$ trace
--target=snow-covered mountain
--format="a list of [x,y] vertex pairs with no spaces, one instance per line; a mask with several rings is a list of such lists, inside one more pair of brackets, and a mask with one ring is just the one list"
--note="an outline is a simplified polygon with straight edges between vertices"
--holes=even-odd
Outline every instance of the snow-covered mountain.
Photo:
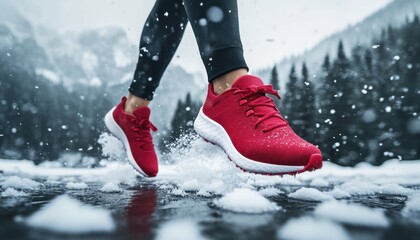
[[[49,80],[54,84],[62,84],[72,91],[77,91],[81,85],[92,87],[106,86],[108,98],[115,99],[115,103],[120,100],[121,96],[127,94],[127,89],[132,79],[138,56],[138,46],[130,42],[124,30],[117,27],[111,27],[87,30],[82,32],[61,32],[41,26],[35,26],[14,8],[5,4],[0,4],[1,7],[7,8],[7,14],[0,14],[0,48],[14,48],[16,41],[25,48],[20,50],[28,59],[29,64],[28,68],[32,68],[38,74]],[[159,128],[164,128],[169,125],[172,116],[178,99],[183,99],[189,91],[195,97],[205,86],[206,82],[187,72],[180,67],[170,65],[164,75],[152,105],[154,109],[152,119]],[[17,65],[22,64],[16,61]]]
[[[326,53],[335,59],[338,43],[342,39],[346,52],[349,54],[350,49],[357,45],[361,45],[370,44],[372,40],[380,36],[381,32],[389,26],[397,27],[401,25],[416,14],[420,14],[420,0],[395,0],[359,23],[349,27],[342,31],[334,34],[318,43],[316,46],[300,55],[287,58],[280,60],[276,65],[279,71],[281,90],[284,90],[284,85],[287,81],[289,72],[293,64],[297,65],[299,73],[301,64],[305,61],[311,73],[314,74],[319,70]],[[271,69],[262,69],[257,73],[261,76],[268,82]]]

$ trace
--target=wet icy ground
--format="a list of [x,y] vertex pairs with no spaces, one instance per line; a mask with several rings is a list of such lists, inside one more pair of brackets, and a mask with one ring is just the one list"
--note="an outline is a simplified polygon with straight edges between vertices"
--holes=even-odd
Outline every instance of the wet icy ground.
[[391,160],[379,167],[363,164],[354,168],[347,168],[328,163],[319,171],[292,176],[263,176],[242,172],[233,165],[219,148],[198,139],[194,140],[190,149],[176,149],[163,159],[157,179],[147,179],[137,176],[132,168],[122,161],[112,161],[124,158],[121,146],[110,137],[105,136],[102,140],[105,154],[109,160],[102,163],[103,167],[91,169],[67,168],[45,164],[36,167],[29,161],[0,160],[0,239],[184,239],[416,239],[420,239],[420,161],[405,161]]

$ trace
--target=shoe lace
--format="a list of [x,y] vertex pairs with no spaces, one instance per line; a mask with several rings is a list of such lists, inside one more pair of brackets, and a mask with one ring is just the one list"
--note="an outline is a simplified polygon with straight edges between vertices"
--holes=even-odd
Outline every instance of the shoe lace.
[[143,149],[153,149],[154,145],[150,134],[150,130],[154,131],[155,133],[158,129],[147,119],[143,119],[139,121],[133,118],[131,120],[132,125],[131,130],[137,134],[137,135],[135,139],[136,142],[139,142],[139,146]]
[[[243,94],[239,101],[240,106],[247,104],[250,108],[246,112],[246,117],[253,115],[259,119],[255,122],[255,129],[263,122],[271,118],[277,118],[281,121],[277,121],[275,124],[271,124],[263,128],[263,132],[267,132],[279,127],[287,125],[288,123],[280,114],[273,100],[265,95],[266,94],[275,95],[278,99],[282,99],[281,98],[277,90],[273,89],[272,85],[268,85],[258,86],[253,85],[242,89],[238,89],[234,91],[234,94]],[[267,111],[261,112],[259,107],[267,107],[272,108],[272,111]]]

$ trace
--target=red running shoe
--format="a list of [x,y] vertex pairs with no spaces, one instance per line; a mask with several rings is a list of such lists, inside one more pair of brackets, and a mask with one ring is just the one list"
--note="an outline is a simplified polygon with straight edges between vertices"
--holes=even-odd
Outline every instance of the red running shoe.
[[108,112],[105,117],[105,123],[110,132],[122,141],[125,147],[129,163],[141,174],[147,177],[153,177],[157,175],[158,169],[158,163],[156,154],[154,148],[153,141],[150,130],[157,131],[157,128],[149,121],[151,110],[147,107],[142,107],[138,108],[134,111],[133,115],[127,114],[124,110],[125,103],[127,99],[123,96],[121,103],[119,104]]
[[312,171],[322,167],[322,156],[319,149],[296,135],[290,127],[287,121],[281,116],[272,99],[265,95],[270,94],[280,97],[277,91],[273,89],[271,85],[264,85],[261,79],[251,75],[246,75],[237,79],[229,90],[219,95],[215,95],[212,83],[209,84],[207,98],[194,123],[195,130],[201,137],[222,147],[233,162],[239,167],[246,171],[267,174],[295,174],[306,171]]

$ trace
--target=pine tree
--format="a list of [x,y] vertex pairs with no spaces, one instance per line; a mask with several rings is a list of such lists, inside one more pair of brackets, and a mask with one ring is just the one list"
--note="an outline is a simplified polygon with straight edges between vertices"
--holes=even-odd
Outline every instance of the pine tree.
[[162,137],[159,142],[159,147],[161,151],[166,152],[168,151],[170,146],[175,143],[179,144],[183,147],[187,146],[189,139],[182,139],[186,141],[178,141],[184,136],[189,135],[193,133],[193,122],[199,111],[199,106],[202,105],[193,101],[190,92],[186,96],[184,101],[178,100],[176,109],[173,117],[171,121],[171,128],[167,136]]
[[[280,90],[279,81],[278,73],[277,70],[276,65],[274,65],[271,72],[270,83],[273,87],[276,90]],[[280,108],[280,99],[276,98],[278,97],[273,97],[274,102],[276,105],[279,110]]]
[[342,164],[355,164],[359,156],[358,140],[357,127],[353,121],[356,116],[354,90],[354,84],[351,72],[351,63],[344,51],[343,43],[340,41],[338,46],[337,57],[332,66],[331,71],[333,82],[331,87],[334,94],[330,97],[330,109],[326,111],[330,116],[331,126],[329,130],[332,144],[330,152],[332,161],[341,163]]
[[297,103],[301,100],[301,96],[299,91],[298,82],[298,78],[296,73],[295,66],[293,65],[290,71],[289,76],[289,80],[286,85],[286,91],[284,95],[283,102],[283,107],[285,114],[285,118],[289,120],[289,122],[298,119],[298,115],[296,109],[298,104]]
[[318,105],[317,118],[318,139],[315,143],[319,146],[323,154],[323,157],[327,160],[331,160],[332,149],[332,145],[334,144],[331,128],[332,128],[332,122],[330,118],[330,113],[331,103],[335,100],[333,96],[336,94],[336,90],[333,87],[335,86],[334,82],[334,78],[331,72],[331,64],[329,55],[326,55],[323,62],[319,82],[320,80],[320,86],[318,91]]
[[302,68],[302,76],[300,84],[303,88],[302,98],[300,106],[302,106],[301,112],[302,114],[301,120],[303,121],[303,128],[300,136],[306,140],[313,143],[315,142],[316,129],[315,128],[316,115],[315,96],[314,87],[310,79],[309,80],[309,75],[308,70],[305,63],[303,63]]

